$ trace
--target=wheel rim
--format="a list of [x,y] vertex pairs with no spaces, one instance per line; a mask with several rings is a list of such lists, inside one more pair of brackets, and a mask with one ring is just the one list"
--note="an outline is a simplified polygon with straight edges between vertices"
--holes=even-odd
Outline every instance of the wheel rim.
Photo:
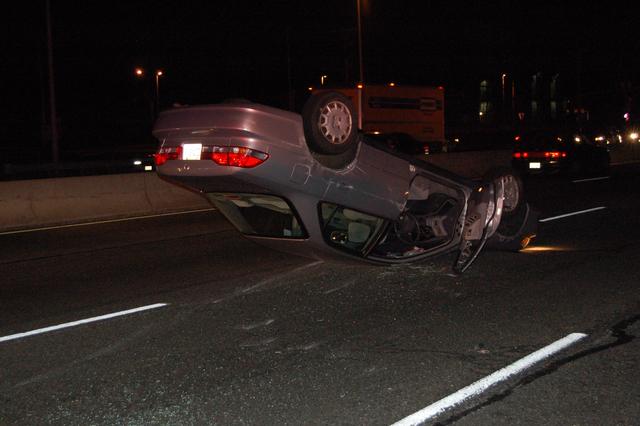
[[515,176],[511,175],[503,176],[504,190],[504,195],[503,210],[508,213],[514,211],[518,205],[520,196],[519,184]]
[[352,128],[352,117],[349,108],[343,103],[339,101],[333,101],[328,103],[321,109],[318,124],[319,129],[326,140],[333,144],[339,145],[345,143],[351,134]]

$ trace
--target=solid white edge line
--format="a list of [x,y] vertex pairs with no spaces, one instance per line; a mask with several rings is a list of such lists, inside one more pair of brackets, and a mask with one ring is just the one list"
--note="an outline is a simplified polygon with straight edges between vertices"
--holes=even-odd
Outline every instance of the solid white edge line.
[[547,222],[555,220],[572,216],[601,210],[608,208],[604,206],[599,206],[601,207],[597,207],[579,211],[569,213],[551,217],[542,219],[539,220],[540,224],[541,223]]
[[605,180],[610,178],[610,176],[603,176],[601,177],[589,178],[574,180],[571,182],[576,183],[581,183],[585,182],[596,181]]
[[207,208],[205,209],[201,209],[177,212],[159,214],[142,216],[138,216],[125,218],[106,220],[63,225],[27,229],[12,231],[0,232],[0,236],[5,235],[17,234],[41,231],[52,230],[76,227],[120,222],[143,219],[178,215],[202,212],[217,210],[214,208]]
[[0,337],[0,342],[18,339],[25,337],[46,333],[52,331],[68,328],[80,325],[104,320],[112,318],[163,307],[169,305],[166,303],[158,303],[154,304],[108,314],[84,319],[38,329],[26,332]]
[[417,425],[423,423],[448,409],[460,404],[470,398],[478,395],[490,387],[502,381],[506,380],[510,377],[521,372],[539,362],[566,348],[587,336],[586,334],[580,333],[573,333],[519,360],[512,364],[497,371],[450,395],[395,423],[391,426],[402,426]]

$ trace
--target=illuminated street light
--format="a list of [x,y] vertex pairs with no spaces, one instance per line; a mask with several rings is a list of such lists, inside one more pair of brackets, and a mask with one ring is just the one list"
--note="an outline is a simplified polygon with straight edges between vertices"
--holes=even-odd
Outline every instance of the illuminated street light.
[[325,84],[328,79],[328,75],[322,75],[320,78],[321,85],[325,85]]
[[505,80],[507,76],[506,73],[503,73],[501,77],[502,85],[502,106],[504,113],[505,117],[506,115],[506,97]]
[[[157,115],[159,112],[160,101],[159,80],[164,74],[163,70],[157,69],[154,74],[155,82],[155,114]],[[135,67],[134,70],[134,74],[137,78],[141,80],[145,79],[146,70],[141,67]]]
[[155,73],[155,84],[156,104],[156,113],[159,113],[160,98],[159,85],[159,80],[162,75],[163,77],[163,71],[158,69]]
[[359,71],[359,82],[364,84],[363,56],[362,50],[362,30],[361,7],[361,0],[356,0],[357,15],[358,49]]

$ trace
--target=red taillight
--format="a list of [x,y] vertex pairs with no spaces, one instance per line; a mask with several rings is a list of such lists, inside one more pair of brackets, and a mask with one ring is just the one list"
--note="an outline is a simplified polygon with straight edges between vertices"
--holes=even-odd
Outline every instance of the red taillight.
[[567,156],[566,152],[563,152],[553,151],[551,152],[544,152],[544,157],[547,158],[555,159],[563,157],[561,158],[563,158]]
[[[209,159],[222,166],[232,166],[244,168],[252,168],[264,162],[270,155],[259,151],[244,147],[203,146],[201,152],[201,159],[205,160]],[[154,155],[154,159],[156,166],[160,166],[171,160],[181,159],[183,149],[181,145],[176,147],[163,147]]]
[[517,159],[520,159],[522,157],[522,153],[518,152],[514,152],[516,153],[513,153],[513,157]]
[[228,147],[212,146],[204,146],[203,149],[203,159],[209,159],[220,165],[228,165]]
[[181,156],[182,152],[182,146],[175,147],[163,147],[159,149],[158,153],[154,154],[154,161],[156,166],[160,166],[164,164],[170,160],[176,160]]
[[210,146],[203,149],[207,156],[218,165],[239,167],[244,168],[253,168],[264,162],[269,156],[268,154],[252,149],[244,147],[230,147]]

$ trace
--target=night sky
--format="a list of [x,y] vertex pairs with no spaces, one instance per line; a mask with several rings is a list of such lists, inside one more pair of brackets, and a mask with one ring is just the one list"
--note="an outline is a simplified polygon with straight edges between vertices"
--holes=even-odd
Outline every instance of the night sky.
[[[52,17],[56,94],[62,141],[67,147],[140,143],[148,136],[149,104],[153,99],[153,70],[162,69],[164,73],[160,80],[160,100],[163,107],[178,103],[214,103],[230,97],[241,97],[286,108],[289,84],[301,98],[309,85],[317,86],[324,73],[331,84],[353,84],[357,79],[356,0],[300,1],[233,1],[224,2],[204,1],[130,1],[126,2],[52,1]],[[498,78],[503,72],[523,80],[538,72],[549,75],[561,72],[578,82],[586,103],[618,94],[621,86],[637,88],[640,77],[640,37],[629,3],[608,2],[550,3],[363,0],[364,82],[433,85],[444,85],[449,92],[475,98],[478,81]],[[8,123],[0,134],[2,148],[18,139],[25,145],[40,145],[47,95],[45,2],[40,0],[3,11],[3,44],[2,113]],[[137,80],[132,72],[137,65],[148,70],[147,80]]]

